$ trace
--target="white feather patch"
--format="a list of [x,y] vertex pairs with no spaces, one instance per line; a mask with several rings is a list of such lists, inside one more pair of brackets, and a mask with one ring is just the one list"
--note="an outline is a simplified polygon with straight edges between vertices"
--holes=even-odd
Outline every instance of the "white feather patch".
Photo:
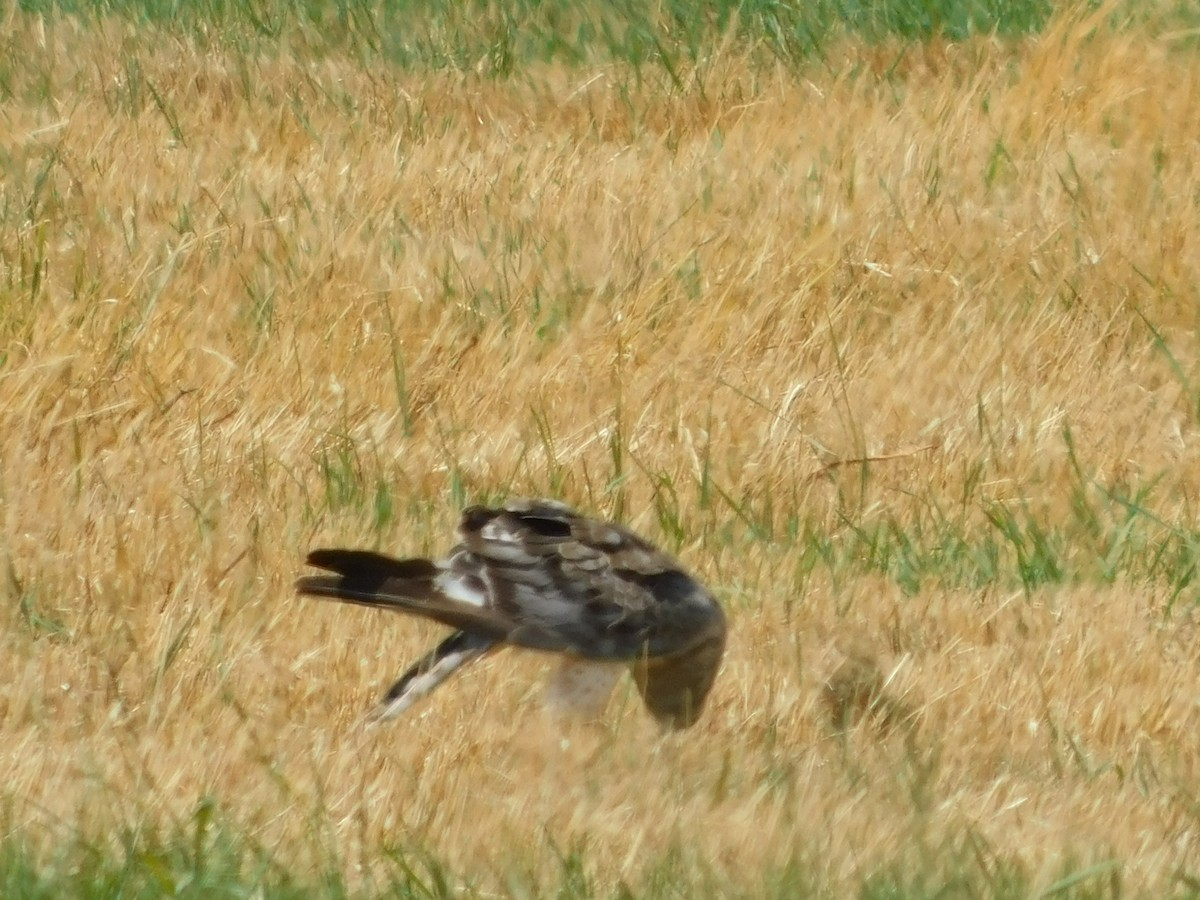
[[526,565],[538,562],[538,557],[532,555],[519,543],[506,539],[504,540],[486,540],[483,546],[477,549],[477,553],[499,563],[509,562]]
[[497,521],[493,520],[484,524],[479,533],[484,540],[491,541],[496,541],[508,543],[513,543],[517,541],[517,535],[513,532],[503,526]]
[[487,605],[487,593],[471,582],[478,580],[456,572],[444,571],[434,579],[434,585],[443,595],[452,600],[482,608]]

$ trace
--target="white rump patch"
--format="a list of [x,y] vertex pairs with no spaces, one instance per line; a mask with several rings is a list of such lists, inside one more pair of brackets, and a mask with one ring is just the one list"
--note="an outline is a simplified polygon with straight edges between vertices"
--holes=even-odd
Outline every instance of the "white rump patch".
[[446,597],[452,600],[481,608],[487,606],[488,597],[486,592],[480,589],[479,584],[471,584],[478,579],[451,571],[444,571],[434,578],[434,586]]

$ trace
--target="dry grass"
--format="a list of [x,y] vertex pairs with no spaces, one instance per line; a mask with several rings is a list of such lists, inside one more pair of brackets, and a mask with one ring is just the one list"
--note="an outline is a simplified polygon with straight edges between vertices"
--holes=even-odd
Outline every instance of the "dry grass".
[[[1105,883],[1158,896],[1200,869],[1200,639],[1191,576],[1150,577],[1132,560],[1106,579],[1080,561],[1090,546],[1063,543],[1061,576],[1026,588],[1005,542],[991,576],[947,568],[907,587],[859,553],[821,562],[819,548],[875,523],[915,540],[931,509],[982,548],[999,509],[1027,515],[1053,534],[1082,535],[1074,484],[1151,495],[1154,517],[1130,519],[1140,535],[1192,533],[1197,455],[1200,59],[1135,32],[1111,33],[1069,18],[1027,43],[845,49],[829,75],[762,70],[731,52],[709,63],[704,90],[665,91],[616,69],[535,69],[512,81],[367,70],[346,59],[244,58],[110,25],[16,18],[30,57],[11,70],[0,141],[0,747],[13,829],[48,835],[183,819],[206,794],[300,872],[315,842],[334,847],[350,878],[388,847],[424,846],[457,877],[502,890],[552,877],[556,848],[580,851],[597,884],[638,883],[662,865],[751,886],[792,865],[835,894],[885,873],[1020,872],[1031,892],[1094,862]],[[555,724],[538,709],[539,657],[496,657],[390,729],[361,731],[358,720],[396,672],[435,636],[425,625],[294,599],[290,587],[306,548],[330,541],[418,553],[445,548],[463,500],[552,492],[666,541],[715,586],[731,612],[732,644],[707,717],[682,737],[663,738],[628,695],[600,727]]]

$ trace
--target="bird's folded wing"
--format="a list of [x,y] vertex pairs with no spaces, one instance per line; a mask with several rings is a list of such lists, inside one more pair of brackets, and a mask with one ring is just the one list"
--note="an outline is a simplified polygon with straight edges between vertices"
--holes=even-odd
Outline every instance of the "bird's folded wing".
[[552,502],[520,500],[500,509],[471,508],[465,512],[460,529],[463,539],[460,557],[477,571],[498,611],[513,623],[508,642],[533,649],[566,653],[594,660],[625,660],[684,652],[701,640],[714,625],[723,630],[723,617],[711,596],[670,557],[623,527],[583,517]]

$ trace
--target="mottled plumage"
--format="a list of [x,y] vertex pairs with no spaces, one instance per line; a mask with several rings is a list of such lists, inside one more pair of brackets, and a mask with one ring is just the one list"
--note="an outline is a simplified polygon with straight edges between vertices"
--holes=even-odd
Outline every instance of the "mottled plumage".
[[395,559],[368,551],[314,550],[307,563],[335,574],[302,577],[297,583],[299,593],[394,610],[435,620],[456,630],[414,665],[389,690],[378,713],[382,719],[399,715],[462,667],[507,644],[566,656],[548,697],[551,704],[601,711],[622,667],[630,670],[650,712],[668,727],[683,728],[696,722],[719,668],[726,637],[725,617],[712,595],[671,557],[621,525],[586,518],[560,502],[545,500],[515,500],[500,508],[471,507],[464,511],[459,528],[462,541],[444,560]]

